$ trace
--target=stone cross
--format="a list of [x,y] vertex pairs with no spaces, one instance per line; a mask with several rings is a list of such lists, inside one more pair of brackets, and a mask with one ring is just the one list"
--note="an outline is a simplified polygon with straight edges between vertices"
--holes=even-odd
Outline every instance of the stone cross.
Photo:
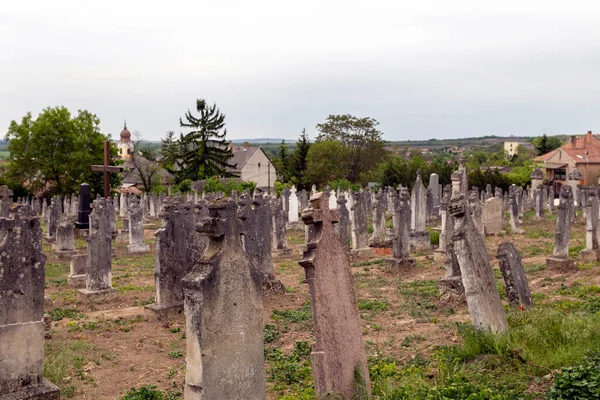
[[104,173],[104,197],[107,198],[110,196],[110,172],[121,172],[123,167],[113,166],[109,166],[110,160],[110,141],[104,141],[104,165],[92,165],[92,170],[95,171]]
[[264,365],[262,275],[262,273],[256,269],[243,249],[240,237],[242,233],[242,223],[237,216],[237,204],[231,200],[221,200],[209,205],[209,216],[197,224],[196,230],[210,238],[209,251],[205,256],[183,280],[185,313],[186,317],[186,372],[184,394],[185,400],[241,400],[266,398],[266,381]]
[[454,191],[449,207],[449,214],[455,218],[455,227],[453,236],[454,248],[461,272],[468,307],[473,324],[477,329],[490,330],[495,333],[506,331],[508,327],[502,303],[495,283],[495,279],[486,248],[484,237],[478,233],[469,211],[465,197],[462,193]]
[[393,223],[393,234],[392,255],[392,259],[386,259],[386,264],[393,269],[402,269],[412,267],[416,265],[415,259],[410,256],[410,227],[409,223],[410,219],[410,196],[406,188],[402,188],[399,195],[393,197],[394,210]]
[[352,273],[350,268],[348,255],[341,241],[334,231],[333,225],[338,219],[338,211],[329,209],[328,200],[322,192],[310,197],[310,205],[302,214],[303,223],[314,225],[316,233],[308,244],[300,264],[305,270],[310,295],[316,341],[312,346],[311,359],[315,391],[318,397],[330,394],[352,399],[355,389],[355,376],[363,377],[366,390],[370,395],[370,386],[367,362]]
[[497,259],[499,260],[499,267],[502,273],[504,279],[507,296],[509,303],[513,306],[529,307],[533,306],[533,302],[525,272],[522,265],[521,257],[513,243],[509,242],[505,242],[498,245]]
[[575,269],[575,264],[573,259],[569,258],[569,241],[570,237],[571,213],[573,206],[571,187],[567,185],[562,185],[560,193],[560,202],[558,208],[553,255],[546,259],[546,265],[548,269],[557,269],[563,272]]
[[0,369],[0,399],[34,399],[59,400],[59,388],[43,378],[44,362],[44,293],[46,256],[42,253],[42,231],[37,217],[29,206],[25,205],[12,206],[11,219],[0,218],[0,235],[3,239],[0,243]]

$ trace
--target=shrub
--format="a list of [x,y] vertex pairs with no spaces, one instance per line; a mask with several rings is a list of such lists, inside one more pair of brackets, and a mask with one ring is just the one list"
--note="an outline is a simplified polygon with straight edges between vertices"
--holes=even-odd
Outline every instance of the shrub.
[[553,384],[548,393],[547,398],[549,400],[586,399],[600,399],[600,354],[597,353],[587,356],[580,362],[574,366],[566,368],[555,374]]
[[150,385],[144,385],[138,389],[134,388],[130,388],[127,392],[122,398],[124,400],[164,400],[164,396],[162,392],[156,389],[156,386]]
[[432,245],[439,246],[439,244],[440,232],[436,231],[431,231],[430,234],[430,242]]

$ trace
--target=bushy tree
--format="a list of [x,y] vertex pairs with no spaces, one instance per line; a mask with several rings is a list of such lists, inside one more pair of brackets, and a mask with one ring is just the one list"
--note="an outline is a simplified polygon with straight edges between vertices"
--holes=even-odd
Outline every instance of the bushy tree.
[[233,156],[232,150],[228,147],[226,142],[225,115],[221,113],[215,104],[209,107],[204,99],[198,99],[196,103],[196,110],[200,115],[195,117],[189,109],[184,116],[185,120],[180,119],[180,127],[192,129],[186,134],[182,134],[177,145],[178,156],[176,164],[173,168],[176,175],[177,183],[186,179],[199,180],[214,176],[229,177],[236,176],[229,171],[236,167],[228,162]]
[[538,152],[538,155],[542,155],[547,153],[561,146],[562,144],[561,140],[556,137],[549,137],[545,134],[540,137],[534,138],[532,144]]
[[444,185],[451,183],[451,173],[457,169],[458,165],[456,160],[445,157],[436,157],[428,162],[425,159],[420,153],[412,157],[395,157],[383,163],[379,166],[378,177],[377,181],[383,186],[389,186],[396,187],[400,184],[412,188],[415,182],[417,175],[417,171],[421,170],[425,186],[428,184],[428,178],[431,173],[437,173],[439,176],[439,184]]
[[382,132],[377,129],[378,123],[375,119],[368,117],[360,118],[347,114],[345,115],[329,115],[325,123],[316,125],[319,134],[316,139],[316,143],[327,141],[336,141],[349,150],[344,152],[346,159],[344,163],[348,169],[345,174],[347,179],[354,183],[356,182],[365,181],[365,175],[376,169],[378,164],[385,160],[386,156],[385,146],[385,142],[382,137]]
[[337,141],[331,140],[325,140],[312,144],[308,152],[306,162],[307,160],[306,181],[319,186],[324,186],[328,181],[344,177],[348,170],[348,164],[351,154],[351,149]]
[[[99,127],[100,121],[98,117],[86,110],[79,110],[76,116],[72,116],[65,106],[45,108],[34,120],[30,112],[23,117],[20,124],[12,120],[5,137],[9,142],[8,149],[11,155],[7,168],[7,173],[11,180],[21,182],[32,192],[43,192],[50,191],[54,194],[67,195],[79,191],[79,185],[84,182],[89,183],[93,193],[103,193],[103,174],[92,171],[91,165],[104,163],[104,141],[111,138],[107,135],[102,134]],[[111,142],[110,154],[114,165],[119,163],[116,146]],[[120,186],[120,174],[112,173],[110,179],[112,188]]]

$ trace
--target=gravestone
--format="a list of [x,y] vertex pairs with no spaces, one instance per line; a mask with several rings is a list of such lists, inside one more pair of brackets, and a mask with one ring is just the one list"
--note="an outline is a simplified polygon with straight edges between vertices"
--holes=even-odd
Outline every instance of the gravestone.
[[585,261],[596,261],[600,259],[600,233],[598,229],[599,209],[598,193],[596,188],[592,186],[592,190],[589,190],[587,194],[587,202],[585,206],[586,236],[586,248],[580,251],[579,254],[580,258]]
[[423,250],[427,250],[431,249],[429,233],[425,231],[426,225],[426,190],[422,182],[421,170],[418,170],[415,184],[413,187],[411,198],[411,244],[416,251]]
[[299,212],[298,214],[299,205],[297,193],[297,189],[294,185],[290,190],[288,220],[291,223],[295,223],[299,221]]
[[42,232],[39,221],[28,205],[17,205],[12,207],[10,218],[0,218],[0,235],[3,239],[0,243],[0,393],[0,399],[59,400],[59,390],[55,385],[43,378],[44,364],[44,294],[46,257],[42,252]]
[[552,186],[550,186],[548,194],[548,200],[547,204],[549,213],[552,213],[554,208],[554,200],[555,196],[554,191],[554,187]]
[[282,203],[282,207],[285,212],[288,212],[289,208],[290,208],[289,203],[289,198],[291,193],[290,189],[286,187],[281,192],[280,199]]
[[375,193],[375,200],[372,212],[373,218],[373,234],[371,240],[372,245],[376,247],[385,245],[386,231],[386,217],[385,215],[386,207],[383,201],[384,194],[381,190]]
[[433,199],[432,195],[431,188],[427,188],[425,192],[426,196],[426,225],[431,225],[433,221],[434,216],[433,215]]
[[77,254],[72,256],[70,262],[70,272],[67,278],[67,284],[74,288],[85,288],[87,277],[87,268],[88,258],[87,254]]
[[120,196],[119,217],[123,218],[128,216],[128,194],[124,193],[121,193]]
[[316,342],[312,345],[311,360],[314,385],[317,398],[329,394],[350,399],[354,394],[357,375],[363,378],[367,394],[371,394],[366,355],[354,286],[354,281],[347,253],[342,243],[334,232],[333,225],[338,219],[337,210],[328,209],[328,200],[322,192],[311,197],[309,206],[301,216],[305,224],[313,225],[316,233],[308,244],[300,264],[305,270],[310,296]]
[[186,371],[184,395],[185,400],[209,399],[214,400],[262,400],[266,398],[266,381],[264,365],[262,275],[262,273],[256,269],[243,249],[240,237],[242,233],[242,223],[237,217],[237,204],[231,200],[221,200],[209,205],[210,216],[197,225],[197,231],[209,237],[211,250],[205,256],[183,280],[185,313],[186,317]]
[[440,194],[439,175],[436,173],[431,173],[429,179],[429,186],[428,186],[431,190],[433,205],[433,215],[438,217],[439,213],[440,200],[441,192]]
[[581,202],[578,189],[578,186],[581,182],[583,178],[581,174],[577,168],[574,168],[568,173],[567,177],[569,186],[571,186],[572,192],[574,195],[575,203],[581,208]]
[[522,265],[521,257],[513,243],[509,242],[499,244],[498,249],[497,258],[499,261],[499,267],[502,273],[504,279],[507,298],[510,304],[514,307],[521,307],[525,308],[533,306],[533,302],[525,272]]
[[554,248],[552,257],[546,258],[546,265],[548,269],[556,269],[562,272],[570,271],[575,269],[575,264],[573,259],[569,258],[569,247],[571,216],[571,210],[574,206],[572,199],[571,187],[567,185],[562,185],[560,193],[560,202],[558,208],[555,235]]
[[[454,248],[454,243],[452,239],[454,232],[454,217],[448,211],[452,194],[452,187],[447,185],[441,202],[440,209],[443,209],[446,215],[446,221],[440,234],[440,247],[443,251],[445,260],[444,265],[446,272],[444,278],[440,279],[439,285],[440,293],[440,298],[447,300],[454,300],[463,299],[464,295],[464,287],[462,281],[462,276]],[[453,174],[452,177],[456,190],[460,190],[460,176]]]
[[91,211],[90,206],[90,186],[86,183],[82,183],[80,186],[80,190],[79,199],[77,219],[76,226],[77,229],[89,229],[89,216]]
[[53,253],[58,258],[61,260],[69,259],[78,252],[75,249],[75,239],[73,222],[70,217],[65,214],[59,219],[56,235],[56,242],[52,245]]
[[[158,320],[168,320],[183,312],[184,296],[183,292],[182,279],[193,270],[194,265],[200,261],[208,244],[208,239],[196,232],[196,223],[195,206],[187,202],[182,202],[176,198],[167,198],[160,215],[162,227],[155,232],[156,242],[155,291],[155,303],[145,307],[153,312]],[[198,206],[206,208],[206,203]]]
[[392,258],[386,259],[386,263],[389,267],[397,270],[409,268],[416,265],[415,259],[410,256],[410,228],[409,224],[410,218],[410,196],[406,188],[402,188],[398,196],[393,197],[394,208],[393,231]]
[[307,206],[308,208],[308,195],[306,191],[306,190],[303,189],[300,193],[299,200],[299,210],[300,214]]
[[[255,269],[262,273],[263,293],[272,293],[281,294],[285,293],[285,288],[281,282],[275,278],[272,256],[272,247],[281,254],[287,250],[291,253],[291,249],[287,249],[287,240],[286,225],[288,212],[281,209],[281,203],[277,200],[272,214],[270,199],[258,194],[253,198],[245,194],[240,198],[238,216],[242,220],[243,237],[243,248]],[[275,226],[273,238],[273,223]],[[274,238],[275,243],[271,243]]]
[[544,176],[544,174],[540,168],[535,168],[530,175],[531,181],[532,181],[531,186],[532,193],[537,193],[537,190],[539,186],[541,186]]
[[58,222],[62,214],[62,203],[60,195],[52,197],[50,206],[48,212],[48,220],[47,224],[48,228],[48,233],[47,238],[51,240],[55,240],[58,226]]
[[337,198],[335,192],[332,190],[329,195],[328,202],[328,204],[329,208],[334,210],[337,209]]
[[496,287],[494,275],[487,252],[484,237],[477,230],[470,214],[464,194],[454,190],[449,207],[449,214],[454,217],[455,224],[453,238],[454,248],[460,269],[468,307],[473,324],[477,328],[485,331],[490,330],[495,333],[507,331],[508,327],[500,296]]
[[472,190],[469,194],[468,203],[468,207],[474,224],[476,228],[478,233],[483,237],[485,236],[485,231],[483,221],[483,212],[479,198],[477,195],[477,190]]
[[119,294],[119,290],[112,288],[112,237],[110,229],[109,212],[108,207],[112,207],[111,203],[102,198],[95,200],[94,209],[90,215],[90,233],[87,239],[87,270],[86,289],[78,289],[78,297],[82,300],[86,300],[92,302],[102,302],[114,298]]
[[[152,194],[149,198],[149,216],[152,218],[156,218],[158,215],[156,208],[156,204],[157,200],[156,194]],[[194,202],[197,203],[197,201]]]
[[513,184],[509,190],[509,219],[512,232],[516,234],[522,234],[525,232],[520,227],[519,210],[517,202],[518,196],[517,188]]
[[126,247],[127,254],[141,253],[149,251],[149,245],[144,242],[144,232],[143,211],[141,207],[139,199],[135,196],[131,196],[129,200],[128,214],[129,220],[129,243]]
[[495,235],[501,232],[503,227],[503,214],[504,216],[502,201],[499,197],[493,197],[486,200],[484,204],[482,216],[484,231],[485,235]]
[[368,233],[368,208],[367,199],[370,195],[370,193],[366,191],[352,192],[353,204],[350,209],[351,215],[352,229],[351,233],[352,237],[352,248],[351,252],[357,257],[367,257],[373,254],[373,250],[368,247],[369,234]]
[[337,198],[337,202],[338,206],[337,209],[339,217],[339,221],[335,226],[335,230],[339,237],[346,250],[349,251],[351,244],[351,228],[350,213],[346,205],[347,202],[345,194],[340,194]]

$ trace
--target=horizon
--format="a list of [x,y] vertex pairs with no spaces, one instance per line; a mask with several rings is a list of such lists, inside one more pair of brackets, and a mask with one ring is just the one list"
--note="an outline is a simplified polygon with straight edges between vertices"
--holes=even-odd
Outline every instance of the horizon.
[[[397,141],[492,136],[525,136],[585,134],[588,130],[600,131],[600,118],[596,67],[600,58],[600,30],[595,28],[600,12],[600,3],[586,1],[570,5],[556,1],[506,2],[491,5],[469,0],[452,3],[436,0],[424,3],[408,3],[379,0],[369,3],[312,0],[298,5],[265,0],[250,4],[235,0],[204,4],[183,0],[158,8],[138,0],[81,5],[73,0],[36,1],[6,4],[0,12],[1,74],[5,79],[0,95],[0,125],[6,131],[11,120],[20,120],[29,110],[35,117],[46,107],[64,105],[73,113],[84,108],[100,117],[102,130],[117,139],[126,119],[131,132],[139,131],[146,140],[159,141],[169,129],[179,133],[179,118],[201,98],[216,104],[225,115],[229,139],[279,137],[293,141],[305,127],[312,140],[316,135],[315,126],[331,114],[349,114],[377,119],[386,141]],[[214,32],[207,41],[195,40],[202,33]]]

